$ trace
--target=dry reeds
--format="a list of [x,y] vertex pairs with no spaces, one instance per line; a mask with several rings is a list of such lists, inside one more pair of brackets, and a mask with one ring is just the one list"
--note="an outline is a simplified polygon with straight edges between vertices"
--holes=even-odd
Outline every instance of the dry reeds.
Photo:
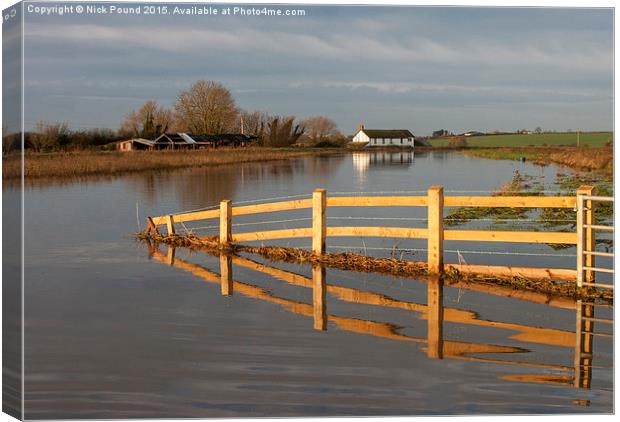
[[584,147],[580,148],[572,148],[569,150],[557,151],[549,154],[549,159],[554,162],[559,164],[568,166],[573,168],[600,171],[607,174],[613,174],[613,151],[611,147],[593,148]]
[[[258,161],[262,161],[292,158],[316,153],[321,150],[293,150],[269,148],[224,148],[216,150],[165,151],[107,152],[92,152],[88,151],[67,153],[33,154],[26,153],[24,163],[24,175],[26,179],[63,177],[68,178],[87,176],[95,176],[116,175],[134,172],[154,170],[166,170]],[[10,179],[19,178],[21,174],[21,159],[20,155],[3,156],[3,179]]]
[[466,151],[466,155],[492,159],[506,159],[513,160],[524,158],[538,165],[553,163],[569,167],[576,170],[585,170],[596,171],[608,175],[613,174],[613,150],[611,146],[597,147],[572,147],[565,146],[561,147],[512,147],[490,148],[473,148]]

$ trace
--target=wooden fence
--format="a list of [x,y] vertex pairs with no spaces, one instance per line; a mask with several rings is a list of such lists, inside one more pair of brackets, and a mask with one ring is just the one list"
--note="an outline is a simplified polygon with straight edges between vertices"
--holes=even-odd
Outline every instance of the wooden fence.
[[[311,198],[234,207],[230,200],[221,201],[219,209],[147,217],[147,232],[158,233],[158,227],[165,225],[169,234],[175,234],[175,224],[194,221],[219,218],[219,240],[221,244],[308,237],[312,238],[312,251],[317,254],[325,254],[327,237],[361,236],[393,238],[427,239],[427,261],[429,273],[440,273],[455,268],[462,272],[503,276],[516,276],[577,281],[581,287],[584,277],[588,285],[594,283],[594,259],[602,253],[594,251],[594,231],[598,226],[594,225],[594,211],[591,205],[593,190],[591,186],[581,186],[575,196],[444,196],[444,189],[440,186],[431,186],[425,196],[340,196],[328,197],[326,189],[316,189]],[[562,244],[577,245],[577,269],[540,268],[455,264],[443,264],[444,241],[519,242],[523,243]],[[444,228],[444,207],[542,208],[576,209],[578,222],[576,232],[500,231],[496,230],[456,230]],[[427,228],[353,226],[349,227],[328,227],[326,214],[329,207],[427,207]],[[312,208],[312,227],[232,233],[232,220],[236,216],[296,210]],[[585,207],[579,196],[590,198]],[[600,287],[614,288],[612,285],[596,284]]]

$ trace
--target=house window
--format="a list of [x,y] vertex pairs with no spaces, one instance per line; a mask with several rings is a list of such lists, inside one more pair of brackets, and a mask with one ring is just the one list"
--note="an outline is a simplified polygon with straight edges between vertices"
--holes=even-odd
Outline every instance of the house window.
[[382,138],[382,144],[385,144],[385,138]]
[[400,143],[402,146],[403,142],[403,138],[400,139]]

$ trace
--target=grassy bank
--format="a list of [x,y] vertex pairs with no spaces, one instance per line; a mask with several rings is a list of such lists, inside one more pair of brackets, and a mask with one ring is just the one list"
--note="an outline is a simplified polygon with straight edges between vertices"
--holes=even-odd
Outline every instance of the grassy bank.
[[[577,146],[577,133],[570,133],[515,134],[477,136],[465,138],[468,146],[473,147],[503,147],[554,146]],[[603,147],[612,136],[612,132],[583,132],[579,134],[579,142],[580,146],[584,146]],[[433,147],[443,147],[448,146],[449,138],[429,139]]]
[[[284,159],[322,153],[335,152],[339,150],[321,149],[312,149],[238,148],[232,149],[189,151],[143,151],[130,153],[112,152],[85,152],[41,154],[29,153],[25,156],[24,174],[27,179],[48,178],[67,178],[89,176],[112,176],[126,173],[156,170],[168,170],[184,168],[261,161]],[[20,177],[21,160],[19,155],[3,156],[3,179],[15,179]]]
[[610,147],[601,147],[597,148],[587,147],[565,147],[517,148],[514,147],[510,148],[479,148],[461,150],[465,155],[491,159],[497,159],[518,160],[524,158],[537,164],[543,165],[553,163],[569,167],[576,170],[580,170],[595,171],[610,176],[613,174],[613,149]]

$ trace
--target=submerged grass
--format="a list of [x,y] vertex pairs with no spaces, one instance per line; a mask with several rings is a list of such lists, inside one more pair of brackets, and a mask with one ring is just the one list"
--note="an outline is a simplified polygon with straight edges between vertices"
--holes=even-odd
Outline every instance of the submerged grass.
[[[75,152],[42,154],[28,153],[24,155],[24,175],[25,179],[50,178],[73,178],[87,176],[98,176],[117,175],[141,171],[164,170],[199,167],[226,164],[284,159],[329,152],[342,151],[331,149],[299,148],[291,149],[261,148],[225,148],[214,150],[180,151],[146,151],[124,152]],[[8,180],[21,178],[21,155],[9,155],[3,157],[3,179]]]
[[[329,253],[322,255],[317,255],[304,249],[287,247],[265,246],[249,246],[234,244],[230,244],[224,247],[219,244],[217,236],[201,238],[192,235],[186,236],[173,235],[167,236],[138,233],[137,238],[147,242],[153,242],[199,250],[212,254],[235,254],[241,252],[256,254],[272,261],[279,262],[320,265],[332,268],[349,271],[381,273],[399,277],[406,277],[427,278],[431,276],[428,272],[426,263],[422,262],[405,261],[392,258],[376,258],[350,253]],[[501,277],[459,273],[457,269],[451,269],[442,275],[442,280],[448,284],[463,283],[482,284],[508,287],[515,290],[533,291],[550,295],[586,300],[602,300],[608,302],[613,302],[613,292],[608,290],[591,288],[578,288],[575,283],[565,282],[564,283],[543,279],[531,279],[519,277]]]
[[[505,220],[511,220],[523,218],[527,216],[528,210],[524,208],[494,207],[460,207],[451,211],[444,219],[444,224],[451,226],[459,225],[467,223],[473,220],[488,219],[493,219],[495,223],[501,223]],[[491,195],[496,196],[539,196],[542,192],[538,190],[531,189],[531,186],[526,183],[531,177],[522,175],[516,170],[513,177],[509,182],[502,186]]]
[[[576,228],[576,210],[565,208],[543,208],[539,210],[524,208],[509,208],[461,207],[453,210],[447,215],[444,221],[447,226],[456,226],[487,219],[492,221],[491,229],[502,230],[523,230],[538,231],[542,228],[560,232],[574,232]],[[574,196],[578,188],[583,185],[590,185],[595,187],[594,194],[602,196],[613,196],[613,183],[606,175],[592,171],[590,172],[571,174],[558,173],[555,182],[560,196]],[[544,188],[542,184],[531,176],[523,176],[516,170],[513,179],[493,193],[494,196],[542,196]],[[595,202],[595,220],[597,224],[613,225],[613,203],[605,202]],[[600,233],[596,238],[596,245],[608,249],[613,246],[613,242]],[[569,244],[548,244],[553,250],[558,250],[575,247]]]

